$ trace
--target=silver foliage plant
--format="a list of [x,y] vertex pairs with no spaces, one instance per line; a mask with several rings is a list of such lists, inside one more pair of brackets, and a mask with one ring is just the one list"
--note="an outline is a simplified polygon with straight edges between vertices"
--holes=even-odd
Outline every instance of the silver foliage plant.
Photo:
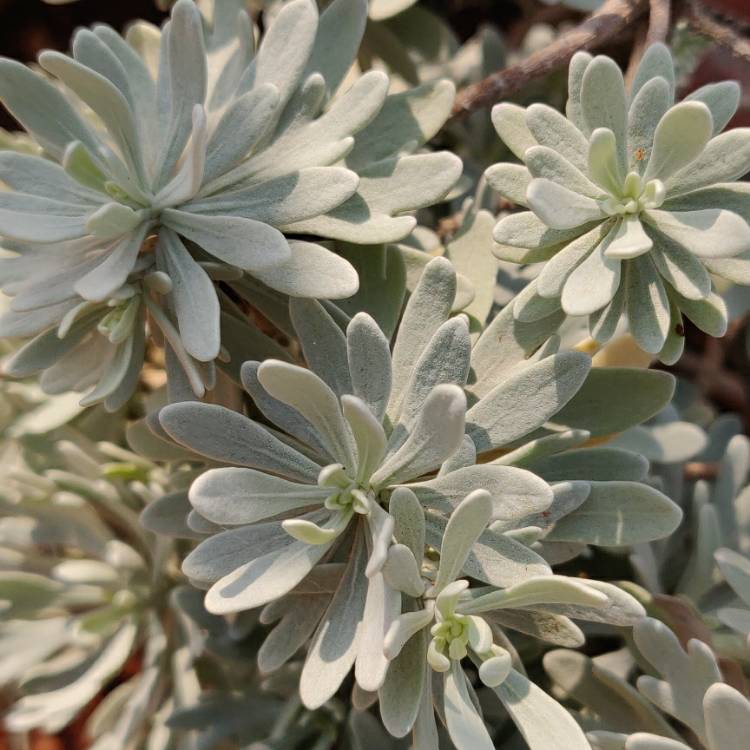
[[[348,262],[305,235],[364,243],[391,242],[408,234],[416,222],[404,213],[440,199],[460,175],[460,160],[448,153],[413,153],[441,126],[450,108],[454,88],[448,81],[389,96],[387,76],[377,71],[365,72],[336,95],[356,53],[368,17],[365,0],[336,0],[321,16],[312,0],[286,3],[255,48],[253,25],[239,0],[216,0],[205,18],[191,0],[179,0],[162,30],[141,23],[131,28],[126,39],[104,25],[79,31],[73,39],[72,57],[51,51],[41,53],[38,63],[53,81],[12,60],[1,61],[0,98],[44,150],[44,157],[3,152],[0,178],[13,189],[1,196],[0,231],[19,255],[3,261],[3,289],[15,298],[1,325],[4,335],[37,335],[7,371],[20,377],[43,370],[43,383],[51,392],[94,384],[85,403],[104,401],[115,410],[130,396],[143,360],[145,317],[181,363],[198,397],[213,383],[212,364],[221,352],[221,303],[214,282],[248,275],[285,294],[323,298],[348,297],[357,290],[357,274]],[[95,349],[101,362],[93,373],[85,361]]]
[[[470,82],[504,52],[494,30],[461,48],[444,23],[409,0],[262,3],[262,35],[241,0],[176,0],[162,29],[139,21],[122,36],[105,25],[76,32],[70,55],[44,51],[36,69],[0,59],[0,97],[28,132],[2,139],[0,208],[3,367],[14,381],[0,383],[0,679],[10,701],[4,724],[10,733],[59,732],[101,698],[84,727],[96,750],[320,749],[609,750],[737,750],[746,744],[750,712],[741,672],[750,658],[750,445],[735,417],[718,417],[666,371],[615,365],[625,319],[638,347],[671,363],[683,351],[683,315],[713,336],[723,335],[729,313],[710,275],[750,282],[750,194],[738,180],[750,166],[748,130],[722,132],[738,105],[735,83],[707,86],[676,105],[673,59],[661,44],[647,49],[629,93],[613,60],[578,53],[571,63],[567,117],[545,104],[496,106],[491,121],[520,164],[492,165],[467,199],[473,175],[493,161],[481,112],[443,131],[470,163],[461,181],[461,159],[429,145],[450,114],[455,86],[435,72]],[[414,19],[447,31],[445,53],[419,45],[405,61]],[[526,210],[493,217],[486,183]],[[435,231],[444,199],[461,225],[446,239]],[[600,353],[581,339],[575,316],[585,316]],[[696,482],[683,470],[687,461],[715,469]],[[523,266],[515,275],[491,257],[495,255]]]
[[540,319],[561,308],[568,316],[587,316],[591,336],[602,344],[610,340],[623,316],[640,347],[670,364],[678,359],[684,347],[683,315],[712,336],[723,336],[727,323],[726,305],[712,287],[711,273],[739,283],[747,283],[750,246],[750,195],[745,184],[734,182],[750,168],[750,133],[745,127],[721,133],[738,108],[740,91],[735,82],[709,84],[675,104],[675,73],[669,49],[657,44],[646,51],[628,92],[618,66],[609,57],[577,53],[569,66],[569,94],[565,117],[545,104],[535,104],[525,109],[504,102],[493,109],[492,120],[502,140],[525,165],[499,164],[486,171],[487,180],[494,189],[530,211],[505,216],[495,227],[496,255],[509,261],[546,263],[538,276],[513,303],[516,317],[524,322]]

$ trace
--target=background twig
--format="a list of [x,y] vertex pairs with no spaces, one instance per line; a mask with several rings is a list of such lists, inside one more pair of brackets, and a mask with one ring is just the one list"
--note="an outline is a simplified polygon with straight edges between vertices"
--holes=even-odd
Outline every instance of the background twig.
[[670,0],[650,0],[649,5],[649,20],[648,31],[646,39],[646,46],[659,42],[665,42],[668,37],[670,29],[671,13]]
[[608,0],[600,8],[577,27],[562,35],[557,41],[516,64],[497,72],[459,92],[453,110],[453,116],[461,116],[489,106],[521,89],[529,82],[566,65],[577,51],[598,48],[620,34],[648,8],[648,0]]
[[729,50],[736,56],[750,62],[750,39],[742,36],[730,25],[717,20],[711,13],[704,8],[699,0],[689,0],[687,4],[687,18],[695,30],[718,43]]

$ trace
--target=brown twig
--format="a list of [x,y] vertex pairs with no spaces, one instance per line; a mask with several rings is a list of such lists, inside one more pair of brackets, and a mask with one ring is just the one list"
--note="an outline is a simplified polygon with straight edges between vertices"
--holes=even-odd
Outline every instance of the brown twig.
[[649,20],[648,31],[646,39],[646,46],[659,42],[665,42],[669,34],[670,27],[671,13],[670,0],[650,0],[649,5]]
[[731,25],[723,23],[711,15],[707,10],[703,8],[700,0],[689,0],[687,4],[687,18],[693,28],[701,34],[715,41],[732,52],[735,56],[750,62],[750,39],[744,37],[734,30]]
[[458,93],[453,110],[453,116],[461,116],[489,106],[518,91],[530,82],[566,65],[577,51],[596,49],[617,36],[634,22],[647,9],[649,0],[607,0],[601,7],[578,26],[561,36],[552,44],[514,65],[492,74],[481,81],[465,88]]

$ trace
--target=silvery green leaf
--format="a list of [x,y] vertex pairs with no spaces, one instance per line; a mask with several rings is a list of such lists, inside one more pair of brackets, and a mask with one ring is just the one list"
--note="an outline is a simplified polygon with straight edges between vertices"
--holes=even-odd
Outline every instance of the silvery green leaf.
[[[552,541],[572,541],[607,546],[629,545],[666,537],[676,529],[682,518],[682,510],[660,492],[644,484],[619,481],[604,482],[591,482],[591,491],[587,499],[575,510],[558,521],[546,538]],[[623,518],[632,518],[632,523],[623,523]]]
[[258,379],[265,390],[273,397],[295,409],[313,426],[326,447],[336,459],[346,467],[353,467],[355,463],[353,438],[342,413],[341,408],[333,391],[314,373],[298,366],[273,360],[267,360],[258,367]]
[[713,121],[708,107],[699,102],[683,102],[670,108],[659,122],[655,130],[652,149],[644,176],[645,180],[656,179],[665,180],[695,160],[704,150],[713,133]]
[[223,345],[230,353],[230,360],[227,362],[220,359],[215,362],[233,381],[246,387],[243,379],[244,367],[243,363],[253,360],[269,358],[284,360],[291,360],[290,354],[279,343],[248,322],[226,312],[221,312],[220,317],[221,333]]
[[437,476],[445,476],[450,473],[469,466],[473,466],[476,462],[476,449],[472,440],[465,434],[461,445],[457,451],[442,463]]
[[694,548],[681,576],[677,586],[678,591],[696,601],[715,585],[719,582],[714,557],[722,542],[716,509],[712,504],[695,502],[693,511],[696,520],[695,531]]
[[411,550],[403,544],[393,544],[388,551],[388,556],[383,569],[383,574],[388,585],[392,588],[416,598],[424,593],[425,584],[421,577],[420,568]]
[[53,604],[63,592],[64,586],[60,583],[45,576],[23,571],[4,571],[0,572],[0,608],[3,618],[19,619],[33,617],[37,610],[41,610]]
[[374,693],[383,686],[389,666],[389,661],[384,652],[383,643],[392,623],[401,613],[401,593],[390,586],[382,572],[378,572],[368,578],[366,599],[362,616],[362,622],[354,673],[356,682],[362,689]]
[[2,681],[4,685],[8,684],[19,679],[32,667],[56,652],[71,640],[71,634],[66,626],[66,616],[59,616],[30,621],[16,620],[0,623],[0,650],[5,668]]
[[542,512],[548,508],[552,499],[552,493],[548,485],[530,472],[512,467],[489,464],[465,466],[428,481],[410,485],[409,490],[413,492],[423,505],[449,515],[472,490],[480,487],[488,491],[492,500],[492,520],[501,522],[509,527],[519,519],[531,513]]
[[172,292],[182,340],[188,352],[200,361],[211,361],[218,356],[220,345],[220,315],[219,304],[213,284],[206,273],[193,259],[177,235],[169,229],[159,235],[165,255],[167,270],[173,284]]
[[[593,198],[603,197],[603,190],[592,182],[589,178],[562,155],[551,148],[544,146],[534,146],[527,150],[524,158],[529,171],[534,178],[545,178],[564,186],[582,195]],[[506,194],[490,180],[490,172],[496,167],[491,167],[487,172],[487,179],[491,187],[502,194]],[[526,200],[513,201],[524,205]],[[525,199],[525,190],[523,195]]]
[[382,426],[362,400],[355,396],[346,395],[341,398],[343,414],[350,427],[356,444],[357,454],[357,480],[366,481],[380,465],[386,453],[387,438]]
[[163,33],[167,39],[157,82],[157,98],[161,100],[157,111],[161,136],[157,141],[159,148],[155,154],[156,164],[152,167],[159,187],[165,184],[184,148],[190,134],[190,116],[194,106],[204,101],[207,88],[207,69],[200,15],[195,6],[184,0],[178,0],[173,12],[170,26]]
[[291,254],[289,258],[276,263],[272,266],[253,271],[254,276],[271,288],[291,296],[336,299],[349,297],[357,291],[358,285],[357,273],[349,262],[319,244],[292,239],[288,244]]
[[[683,297],[695,300],[704,299],[711,293],[711,279],[703,263],[695,256],[681,245],[650,227],[648,232],[654,239],[655,247],[651,257],[660,275],[669,284]],[[731,262],[731,259],[716,261],[720,263]]]
[[696,101],[705,104],[710,110],[714,125],[714,136],[722,131],[734,116],[739,106],[741,91],[737,81],[722,81],[703,86],[694,91],[686,97],[686,101]]
[[606,216],[598,202],[545,178],[536,178],[531,181],[527,190],[527,198],[528,204],[536,215],[549,227],[556,230],[571,230],[590,222],[601,220]]
[[440,326],[448,319],[456,292],[456,273],[450,263],[442,258],[436,258],[427,264],[416,288],[409,299],[401,319],[401,323],[393,350],[393,382],[388,409],[388,414],[393,422],[400,406],[403,393],[411,373],[412,361],[420,355]]
[[[674,392],[675,379],[667,373],[649,370],[622,368],[593,368],[589,372],[585,382],[569,402],[555,416],[554,423],[587,430],[594,436],[620,432],[653,416],[668,404]],[[615,400],[611,398],[612,393],[627,394],[627,398]]]
[[292,254],[289,244],[281,232],[270,226],[255,220],[233,216],[200,215],[174,209],[167,209],[162,213],[165,225],[198,244],[211,254],[229,264],[255,273],[289,261]]
[[[419,247],[414,247],[409,244],[401,243],[394,246],[400,254],[406,271],[406,287],[409,292],[413,293],[426,267],[435,256],[435,252],[438,248],[439,240],[430,230],[426,231],[427,241],[421,240],[419,236],[421,227],[417,227],[407,240]],[[456,292],[451,311],[458,312],[462,310],[474,300],[474,289],[471,281],[462,275],[456,274]],[[449,257],[445,254],[436,257]]]
[[[536,260],[545,260],[553,254],[563,242],[573,239],[583,233],[579,227],[563,230],[550,228],[530,210],[517,213],[512,213],[502,218],[495,226],[493,233],[494,240],[502,246],[509,246],[513,248],[529,248],[539,251],[540,255]],[[494,254],[501,256],[496,248]]]
[[257,176],[248,184],[222,190],[219,183],[206,186],[197,198],[183,207],[186,211],[200,215],[225,215],[257,221],[279,227],[312,218],[336,208],[354,194],[358,185],[357,174],[344,168],[312,165],[303,168],[298,159],[289,173],[262,179]]
[[725,209],[711,208],[693,211],[679,211],[651,210],[647,212],[646,219],[662,232],[686,249],[699,256],[711,258],[719,255],[727,257],[747,251],[750,247],[750,227],[747,222],[735,213]]
[[357,133],[353,150],[348,154],[345,161],[349,168],[358,170],[363,166],[388,159],[401,151],[406,143],[418,147],[432,138],[443,125],[450,112],[455,96],[455,85],[444,79],[426,83],[414,88],[388,96],[379,114],[361,131]]
[[137,628],[134,623],[126,621],[109,640],[104,643],[103,648],[81,664],[77,676],[69,683],[47,691],[27,695],[16,702],[6,716],[6,725],[10,731],[23,732],[40,725],[44,726],[50,731],[56,731],[67,723],[71,715],[91,700],[108,680],[120,669],[130,653],[136,640]]
[[531,460],[529,464],[536,474],[542,477],[548,482],[571,480],[582,480],[605,481],[612,479],[638,482],[644,480],[648,471],[648,461],[637,453],[606,446],[599,448],[583,448],[566,451],[558,454]]
[[491,750],[494,746],[487,729],[472,699],[469,689],[468,681],[458,660],[452,660],[450,671],[446,673],[444,680],[444,706],[446,725],[452,742],[458,750]]
[[454,384],[460,387],[465,385],[469,374],[471,347],[468,323],[465,316],[458,316],[447,321],[440,326],[413,363],[411,376],[404,388],[398,416],[399,421],[408,431],[411,427],[427,397],[434,387],[440,384]]
[[466,398],[463,392],[458,386],[446,384],[436,386],[427,397],[405,442],[380,467],[371,477],[371,485],[376,487],[416,479],[428,471],[437,469],[442,462],[460,447],[464,433],[466,402]]
[[584,73],[589,64],[593,58],[588,52],[582,51],[578,51],[571,58],[568,75],[568,99],[566,105],[566,116],[579,130],[583,131],[585,127],[581,105],[581,86]]
[[621,220],[618,224],[616,229],[610,237],[605,250],[606,255],[611,258],[630,259],[643,255],[652,249],[653,241],[644,228],[638,217],[628,217]]
[[530,324],[524,324],[515,320],[511,306],[506,306],[488,325],[472,350],[472,367],[477,381],[467,385],[467,390],[474,396],[479,398],[483,397],[512,374],[526,366],[527,357],[536,351],[540,351],[540,346],[546,343],[558,328],[562,314]]
[[525,467],[540,459],[557,454],[569,449],[573,449],[581,446],[588,441],[591,434],[584,430],[566,430],[531,440],[514,450],[499,457],[494,463],[506,465],[513,465]]
[[313,596],[295,597],[293,593],[284,598],[270,604],[262,611],[261,620],[266,625],[278,619],[278,623],[266,637],[258,652],[258,667],[262,673],[272,672],[283,666],[309,640],[328,606],[329,596]]
[[337,0],[327,7],[320,17],[315,43],[307,67],[307,73],[318,72],[324,76],[329,94],[335,92],[346,75],[351,60],[355,58],[366,25],[368,9],[367,4],[364,0]]
[[674,64],[669,49],[662,43],[651,43],[645,51],[636,71],[631,88],[631,99],[634,100],[641,90],[645,86],[652,80],[658,77],[666,81],[669,87],[670,98],[674,96],[675,78]]
[[406,487],[397,487],[391,495],[388,509],[395,522],[394,533],[395,539],[410,550],[416,561],[420,564],[424,553],[425,535],[425,523],[424,512],[420,503],[413,491]]
[[631,747],[634,750],[687,750],[688,746],[683,743],[673,739],[639,732],[627,738],[626,750],[630,750]]
[[557,311],[560,310],[560,300],[556,298],[549,299],[537,294],[537,285],[536,280],[533,280],[520,292],[516,296],[513,302],[513,307],[514,317],[519,321],[523,323],[532,323],[541,320],[547,319]]
[[454,510],[443,533],[443,538],[440,550],[440,564],[435,584],[435,594],[439,593],[459,576],[471,548],[488,525],[492,512],[492,504],[490,494],[484,490],[476,490],[466,497]]
[[658,424],[634,427],[617,437],[613,442],[617,446],[639,454],[651,461],[656,461],[662,463],[674,463],[686,461],[700,453],[707,446],[707,439],[704,431],[695,424],[675,420]]
[[614,133],[618,149],[618,160],[622,169],[626,168],[627,163],[626,152],[627,102],[623,76],[617,64],[608,57],[600,55],[594,58],[587,66],[581,81],[581,109],[584,123],[588,132],[584,131],[587,135],[599,128],[607,128]]
[[381,21],[397,15],[404,11],[414,4],[415,0],[372,0],[369,9],[369,17],[374,21]]
[[300,678],[300,697],[307,708],[317,708],[333,696],[354,664],[363,627],[362,618],[365,610],[368,587],[364,572],[367,560],[366,549],[363,538],[355,540],[347,568],[342,576],[340,584],[313,638]]
[[744,602],[750,606],[750,561],[745,557],[727,548],[723,548],[716,551],[714,556],[719,567],[725,579],[736,593]]
[[249,524],[302,508],[322,504],[330,491],[313,484],[303,484],[290,481],[251,469],[237,468],[211,469],[197,478],[190,488],[190,503],[204,518],[221,525],[234,525]]
[[[605,663],[596,658],[592,659],[570,650],[553,650],[544,655],[544,669],[558,687],[565,691],[566,696],[572,697],[591,709],[605,721],[605,725],[627,733],[641,730],[652,731],[669,737],[678,736],[660,713],[633,687],[624,679],[608,669]],[[597,737],[605,733],[595,732]]]
[[207,149],[204,179],[206,183],[224,174],[250,152],[253,147],[265,133],[272,122],[279,103],[279,91],[271,84],[264,84],[238,98],[227,108],[212,135]]
[[360,285],[356,294],[337,303],[340,308],[353,318],[360,312],[368,313],[376,322],[386,339],[390,340],[398,324],[406,287],[405,265],[399,248],[392,246],[376,246],[365,249],[358,245],[338,243],[337,247],[338,253],[348,260],[356,269],[360,279]]
[[474,288],[474,298],[470,304],[461,307],[465,313],[475,318],[483,324],[486,320],[494,302],[494,284],[497,268],[497,262],[490,252],[492,247],[492,230],[495,220],[487,210],[468,211],[461,226],[446,247],[448,256],[456,269],[459,279],[463,277],[469,279]]
[[600,224],[584,234],[570,242],[545,263],[537,279],[537,292],[544,297],[560,297],[566,282],[570,275],[586,257],[604,238],[610,230],[606,225]]
[[137,125],[127,101],[117,88],[95,71],[60,53],[45,50],[39,57],[39,63],[47,71],[58,78],[96,112],[115,141],[129,166],[140,177],[144,175],[144,165],[142,161],[142,153],[138,146],[138,134]]
[[668,180],[666,186],[670,195],[676,196],[719,183],[736,181],[750,171],[750,128],[737,128],[716,136],[709,141],[700,156]]
[[706,724],[706,733],[711,748],[725,748],[729,750],[741,750],[750,729],[750,703],[745,696],[733,687],[723,684],[714,684],[706,692],[703,702]]
[[[508,443],[521,437],[539,427],[553,415],[559,412],[581,387],[590,369],[590,361],[587,356],[576,352],[566,352],[545,359],[528,367],[497,386],[467,412],[468,432],[480,453]],[[533,408],[529,408],[528,394],[534,394]]]
[[80,141],[92,152],[97,153],[98,142],[91,129],[68,102],[63,93],[52,84],[23,65],[13,60],[4,59],[0,61],[0,78],[3,82],[0,86],[0,98],[13,115],[51,155],[59,159],[71,141]]
[[316,482],[320,466],[276,438],[262,426],[224,407],[194,402],[184,402],[165,407],[159,414],[159,421],[170,436],[182,445],[215,460],[271,471],[293,478]]
[[719,338],[725,334],[728,326],[728,315],[726,304],[720,295],[712,292],[705,300],[693,300],[678,296],[680,309],[696,326],[710,335]]
[[464,614],[479,614],[497,609],[524,609],[539,606],[545,609],[547,604],[578,605],[596,607],[606,604],[607,596],[589,588],[585,583],[559,576],[543,576],[538,578],[532,578],[505,589],[484,594],[476,597],[465,603],[459,603],[458,611]]
[[717,610],[717,616],[720,621],[729,628],[738,632],[746,637],[750,637],[750,610],[731,607],[722,607]]
[[50,243],[78,239],[86,236],[86,217],[82,206],[13,192],[4,192],[0,198],[0,228],[7,238],[29,242]]
[[117,291],[119,287],[123,285],[132,271],[137,259],[139,251],[148,231],[148,225],[142,225],[133,232],[117,239],[109,248],[109,252],[102,262],[78,280],[75,285],[75,291],[83,297],[95,301],[102,301]]
[[[532,177],[528,168],[521,165],[501,163],[490,166],[484,174],[488,184],[501,195],[517,205],[526,206],[526,192]],[[533,176],[543,176],[538,173]]]
[[592,622],[598,622],[621,626],[632,626],[641,620],[647,614],[644,608],[636,599],[621,588],[612,584],[591,579],[585,584],[606,597],[606,601],[595,605],[563,604],[553,603],[540,607],[543,611]]
[[621,261],[606,254],[605,250],[609,242],[613,242],[615,229],[569,274],[562,291],[561,304],[568,315],[588,315],[600,309],[611,302],[620,285],[621,275]]
[[187,577],[200,581],[216,581],[246,563],[251,554],[261,556],[292,541],[278,521],[239,528],[225,531],[203,540],[185,559],[182,564],[182,569]]
[[675,636],[665,624],[651,618],[646,618],[636,625],[633,631],[636,645],[642,654],[657,670],[664,679],[660,680],[648,675],[641,676],[637,682],[638,689],[658,707],[691,728],[703,742],[707,740],[703,709],[703,696],[712,683],[721,682],[721,673],[710,648],[705,644],[695,639],[690,639],[685,652]]
[[[489,529],[482,533],[469,554],[464,565],[464,574],[494,586],[502,588],[509,586],[531,577],[551,574],[549,566],[537,553],[506,535]],[[431,513],[427,516],[426,533],[427,543],[433,546],[439,546],[446,523],[440,516]]]
[[372,244],[397,241],[407,236],[415,227],[416,219],[403,213],[436,203],[444,197],[459,178],[462,168],[461,160],[449,152],[431,152],[387,159],[359,169],[360,183],[355,195],[336,209],[314,219],[296,222],[285,227],[288,231],[315,234],[346,241]]
[[485,615],[486,619],[503,627],[512,629],[553,645],[570,648],[576,648],[581,646],[587,641],[581,629],[569,618],[544,612],[528,610],[497,610]]
[[255,83],[272,83],[279,90],[281,102],[286,103],[299,84],[307,65],[313,47],[318,26],[318,15],[316,6],[304,0],[295,0],[283,7],[270,26],[251,68]]
[[4,183],[18,192],[42,196],[67,203],[104,203],[105,199],[100,193],[85,187],[75,180],[71,179],[61,167],[46,159],[4,150],[0,156],[0,174]]
[[589,750],[590,746],[582,730],[570,714],[558,703],[532,682],[513,668],[504,682],[493,690],[500,699],[531,750],[544,750],[553,746],[562,750]]
[[670,305],[667,293],[651,260],[647,255],[629,260],[626,269],[626,307],[631,333],[638,344],[644,351],[655,354],[661,350],[669,332],[671,322]]
[[[530,131],[540,146],[546,147],[558,153],[575,167],[580,170],[585,168],[586,139],[581,131],[573,125],[561,114],[551,107],[543,104],[532,104],[526,111],[526,122]],[[526,153],[521,157],[526,160]]]
[[[347,722],[347,732],[350,739],[352,750],[368,750],[374,742],[377,747],[387,750],[398,750],[400,743],[386,732],[377,718],[371,713],[359,709],[350,713]],[[330,732],[328,737],[324,737],[325,741],[329,742],[333,739]],[[373,694],[367,693],[368,698],[375,698]]]
[[347,358],[347,341],[342,331],[318,301],[306,299],[290,299],[290,315],[301,344],[307,365],[328,384],[331,389],[339,396],[348,393],[352,393],[352,389]]
[[629,110],[628,123],[629,169],[643,173],[648,163],[647,158],[638,159],[641,154],[648,154],[651,149],[655,131],[659,122],[672,104],[673,96],[672,88],[665,77],[657,76],[647,81],[633,97]]
[[[414,727],[425,687],[426,678],[431,678],[430,674],[425,672],[427,644],[427,633],[425,629],[421,629],[407,641],[396,657],[390,664],[383,684],[379,691],[380,714],[385,727],[394,737],[404,737]],[[432,714],[432,705],[428,707]]]
[[[618,159],[617,144],[614,132],[608,128],[600,127],[593,131],[589,140],[587,165],[589,174],[599,187],[600,195],[602,190],[610,194],[618,194],[624,179],[623,171]],[[598,197],[596,193],[592,197]]]
[[[294,588],[310,571],[329,549],[331,543],[311,545],[291,539],[279,525],[279,529],[292,542],[284,546],[278,539],[274,549],[261,555],[258,544],[254,550],[257,556],[247,562],[249,553],[246,546],[239,551],[231,551],[232,558],[222,562],[227,568],[233,567],[232,571],[217,580],[208,591],[205,601],[206,610],[214,614],[224,614],[256,608],[284,595]],[[204,555],[208,556],[208,543],[233,532],[223,532],[203,542]],[[188,572],[189,556],[182,567]],[[258,528],[252,526],[240,528],[236,531]],[[241,540],[243,536],[237,535],[237,540]],[[229,553],[223,552],[226,559]]]
[[499,136],[517,158],[522,159],[526,150],[533,146],[538,145],[536,140],[530,131],[526,121],[526,111],[520,106],[509,103],[502,103],[494,106],[491,112],[492,122]]
[[34,338],[19,349],[4,365],[4,372],[13,377],[26,377],[53,365],[56,361],[75,348],[89,332],[95,317],[90,314],[83,316],[73,324],[67,336],[61,339],[57,335],[56,329],[48,330]]
[[392,376],[390,351],[388,341],[379,327],[371,317],[365,313],[359,313],[352,318],[346,332],[346,351],[348,368],[352,384],[352,392],[366,403],[376,418],[382,420],[390,396]]
[[156,499],[144,508],[140,516],[140,521],[145,528],[153,533],[181,538],[191,538],[195,536],[194,532],[187,526],[186,519],[192,508],[185,490],[164,495]]
[[333,457],[328,452],[313,426],[297,411],[269,395],[260,383],[256,376],[260,363],[250,361],[243,364],[241,371],[241,377],[242,385],[254,401],[256,405],[267,419],[290,435],[311,448],[326,461],[333,461]]

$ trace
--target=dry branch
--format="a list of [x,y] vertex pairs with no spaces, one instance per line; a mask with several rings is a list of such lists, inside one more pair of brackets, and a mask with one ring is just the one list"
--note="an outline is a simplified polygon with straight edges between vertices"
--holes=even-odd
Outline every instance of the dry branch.
[[461,116],[489,106],[519,91],[529,82],[567,65],[572,56],[579,50],[590,50],[598,48],[617,36],[642,15],[649,6],[649,0],[608,0],[601,7],[578,26],[562,35],[552,44],[514,65],[492,74],[476,84],[467,87],[458,93],[453,111],[453,116]]

